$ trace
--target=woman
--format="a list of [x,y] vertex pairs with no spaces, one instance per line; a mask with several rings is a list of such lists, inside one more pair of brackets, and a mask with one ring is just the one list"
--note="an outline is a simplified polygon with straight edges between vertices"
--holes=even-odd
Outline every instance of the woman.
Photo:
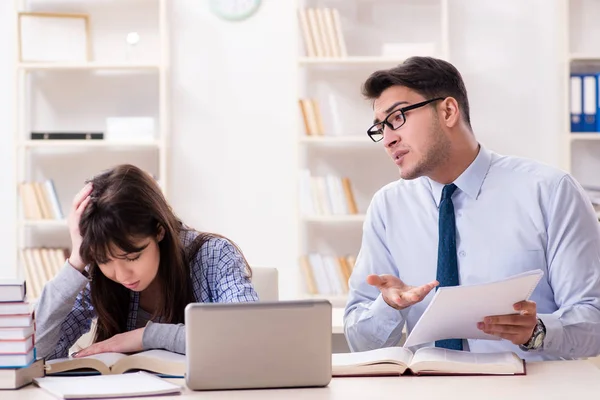
[[184,310],[187,304],[194,302],[238,302],[257,301],[258,297],[250,281],[251,270],[239,249],[225,238],[216,235],[197,232],[186,227],[174,214],[153,178],[133,165],[120,165],[94,178],[75,196],[69,219],[72,252],[65,265],[53,280],[46,284],[36,306],[36,344],[38,356],[48,359],[66,357],[69,349],[83,334],[90,330],[92,319],[97,318],[94,344],[74,355],[79,357],[106,352],[131,352],[159,348],[185,354]]

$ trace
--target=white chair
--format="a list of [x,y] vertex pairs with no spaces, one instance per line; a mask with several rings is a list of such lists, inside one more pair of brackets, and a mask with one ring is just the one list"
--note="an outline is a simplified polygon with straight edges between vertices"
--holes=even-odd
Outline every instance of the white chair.
[[270,302],[279,300],[278,283],[278,271],[276,268],[258,267],[252,267],[252,282],[260,301]]

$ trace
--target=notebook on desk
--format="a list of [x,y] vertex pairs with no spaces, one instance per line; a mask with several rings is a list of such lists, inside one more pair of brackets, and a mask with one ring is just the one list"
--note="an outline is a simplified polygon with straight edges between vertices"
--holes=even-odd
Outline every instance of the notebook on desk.
[[82,399],[105,398],[112,398],[177,394],[181,393],[182,389],[181,387],[146,372],[139,372],[127,374],[68,377],[43,377],[34,379],[34,383],[42,389],[55,396],[61,399]]

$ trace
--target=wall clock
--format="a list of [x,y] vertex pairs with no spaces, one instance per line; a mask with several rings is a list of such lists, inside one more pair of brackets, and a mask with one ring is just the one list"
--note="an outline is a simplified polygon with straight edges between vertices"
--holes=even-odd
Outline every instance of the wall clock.
[[213,13],[214,14],[223,19],[233,21],[238,21],[246,19],[255,13],[258,9],[261,3],[261,0],[210,0],[210,8]]

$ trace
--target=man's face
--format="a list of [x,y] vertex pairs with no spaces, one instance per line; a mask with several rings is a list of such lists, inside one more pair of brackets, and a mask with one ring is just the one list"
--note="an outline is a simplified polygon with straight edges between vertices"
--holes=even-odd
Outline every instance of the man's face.
[[[384,124],[384,136],[382,141],[388,154],[399,168],[401,177],[408,180],[431,174],[441,164],[449,157],[450,142],[442,130],[438,119],[438,115],[430,104],[404,113],[407,121],[399,128],[394,130]],[[381,121],[395,110],[427,100],[421,95],[403,86],[392,86],[384,91],[374,102],[374,113],[376,122]],[[401,118],[401,113],[395,115]],[[435,101],[432,105],[438,105]]]

